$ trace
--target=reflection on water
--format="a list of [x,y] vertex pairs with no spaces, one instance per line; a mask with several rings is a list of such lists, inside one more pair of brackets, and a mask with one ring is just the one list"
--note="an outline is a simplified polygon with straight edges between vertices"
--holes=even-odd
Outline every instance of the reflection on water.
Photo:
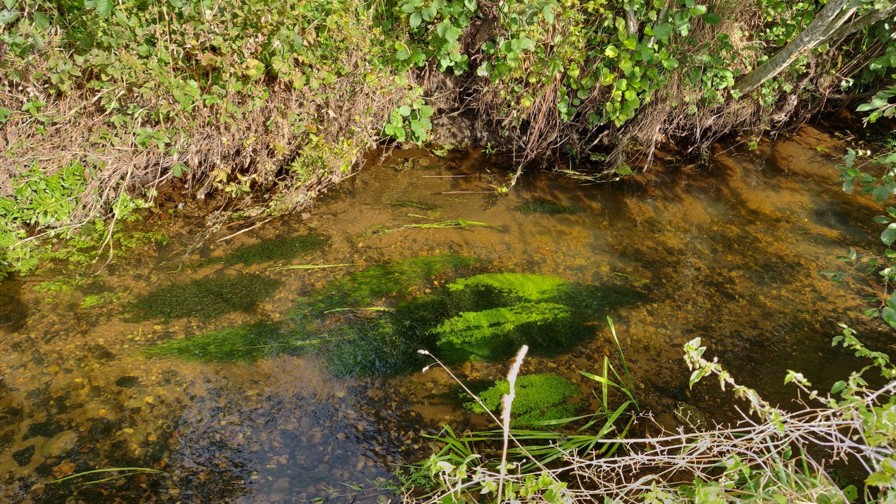
[[[473,420],[448,377],[438,370],[389,377],[347,378],[409,360],[400,355],[376,354],[384,347],[358,332],[390,324],[389,341],[428,345],[438,354],[447,326],[467,324],[470,336],[485,327],[517,339],[536,338],[546,351],[527,359],[523,372],[560,374],[587,392],[590,386],[575,370],[592,370],[615,349],[603,322],[611,314],[636,381],[640,403],[658,412],[671,412],[680,401],[725,420],[728,400],[707,387],[689,391],[680,347],[696,335],[746,384],[783,403],[789,397],[781,385],[785,368],[801,370],[821,387],[840,377],[831,372],[851,362],[848,355],[829,349],[836,322],[847,320],[871,336],[878,326],[847,314],[863,307],[860,295],[817,274],[838,267],[834,258],[850,246],[872,251],[877,247],[870,221],[874,208],[839,193],[835,161],[812,147],[832,140],[806,128],[798,137],[766,151],[735,155],[719,150],[713,168],[689,177],[666,174],[659,166],[639,183],[584,187],[544,175],[527,179],[507,197],[489,194],[488,160],[469,152],[433,159],[399,151],[383,166],[367,170],[321,202],[308,220],[286,219],[243,233],[181,261],[191,242],[183,224],[196,216],[156,224],[173,238],[166,248],[135,256],[115,274],[104,274],[49,298],[35,278],[0,283],[0,497],[12,502],[106,501],[237,502],[372,501],[395,496],[391,470],[430,452],[426,437],[443,421],[463,426]],[[576,285],[586,304],[572,304],[537,290],[495,300],[476,293],[474,305],[455,296],[463,284],[550,277],[558,285]],[[464,380],[490,384],[504,372],[503,362],[476,360],[452,366]],[[123,467],[149,468],[161,472],[104,473],[111,480],[95,485],[50,481],[85,471]],[[576,338],[531,332],[558,322]],[[544,276],[484,276],[456,283],[454,277],[506,271]],[[542,324],[520,329],[516,316]],[[498,357],[487,344],[475,357]],[[414,316],[430,325],[415,330]]]

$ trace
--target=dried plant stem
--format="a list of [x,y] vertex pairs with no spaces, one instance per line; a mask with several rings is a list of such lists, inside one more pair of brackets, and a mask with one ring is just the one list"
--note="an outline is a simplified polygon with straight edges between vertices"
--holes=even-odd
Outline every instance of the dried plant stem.
[[502,501],[504,479],[506,475],[506,464],[510,433],[511,414],[512,406],[515,396],[515,384],[524,359],[528,351],[528,345],[522,345],[507,376],[509,387],[509,392],[502,397],[502,416],[503,442],[498,493],[498,503]]

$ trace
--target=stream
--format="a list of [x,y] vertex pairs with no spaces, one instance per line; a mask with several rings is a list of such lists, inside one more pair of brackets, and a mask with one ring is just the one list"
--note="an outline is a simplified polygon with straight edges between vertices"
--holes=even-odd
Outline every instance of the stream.
[[[674,158],[659,159],[644,176],[614,184],[585,184],[549,173],[524,176],[510,194],[497,196],[494,189],[506,180],[507,164],[473,150],[438,155],[398,149],[319,199],[307,214],[279,218],[239,234],[241,224],[226,227],[194,248],[208,213],[189,205],[149,214],[138,226],[166,235],[166,241],[136,249],[114,262],[89,264],[78,278],[16,277],[0,282],[0,500],[7,502],[392,502],[400,499],[394,468],[430,456],[440,426],[492,428],[484,417],[461,407],[467,399],[446,371],[415,351],[425,343],[463,382],[480,387],[503,377],[516,343],[536,341],[522,372],[559,374],[579,389],[575,413],[593,412],[595,384],[577,371],[597,372],[605,357],[617,354],[605,318],[612,317],[642,407],[668,428],[680,427],[672,411],[683,402],[715,421],[736,421],[733,399],[708,381],[690,390],[681,347],[697,336],[740,382],[785,408],[795,395],[783,382],[786,369],[797,369],[822,390],[845,375],[856,360],[829,343],[843,321],[870,338],[885,331],[880,322],[860,317],[867,304],[860,276],[837,258],[853,247],[862,255],[881,249],[872,217],[879,211],[870,200],[841,193],[836,166],[843,148],[834,135],[806,125],[792,137],[751,151],[740,145],[716,145],[707,164],[680,166]],[[546,315],[530,329],[508,329],[517,338],[472,349],[447,329],[467,313],[507,314],[506,300],[459,298],[465,279],[538,281],[540,288],[513,301],[527,314],[550,308],[563,316]],[[544,294],[546,283],[569,294],[563,304]],[[116,468],[139,469],[93,473],[57,483],[53,480],[84,472]],[[846,282],[837,284],[821,271],[846,271]],[[552,333],[557,316],[564,320],[562,334]]]

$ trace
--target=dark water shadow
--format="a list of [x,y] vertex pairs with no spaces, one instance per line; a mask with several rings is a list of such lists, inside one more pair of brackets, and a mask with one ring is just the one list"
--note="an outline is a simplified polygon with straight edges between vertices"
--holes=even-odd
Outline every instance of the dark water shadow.
[[0,282],[0,332],[7,332],[11,333],[16,332],[23,328],[27,321],[29,316],[29,311],[26,305],[21,301],[21,293],[22,283],[13,278],[8,278]]

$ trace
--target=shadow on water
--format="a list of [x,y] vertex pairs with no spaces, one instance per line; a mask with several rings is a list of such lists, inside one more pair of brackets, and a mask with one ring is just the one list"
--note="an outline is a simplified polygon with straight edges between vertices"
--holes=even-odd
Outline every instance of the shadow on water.
[[11,277],[4,280],[0,281],[0,332],[17,332],[24,326],[28,319],[29,312],[27,307],[21,300],[21,292],[22,283]]
[[172,319],[188,317],[197,317],[205,319],[214,319],[233,312],[251,313],[265,299],[274,293],[282,282],[264,276],[252,274],[238,274],[216,273],[184,284],[172,284],[153,291],[134,301],[130,307],[132,321],[144,321],[154,319]]

